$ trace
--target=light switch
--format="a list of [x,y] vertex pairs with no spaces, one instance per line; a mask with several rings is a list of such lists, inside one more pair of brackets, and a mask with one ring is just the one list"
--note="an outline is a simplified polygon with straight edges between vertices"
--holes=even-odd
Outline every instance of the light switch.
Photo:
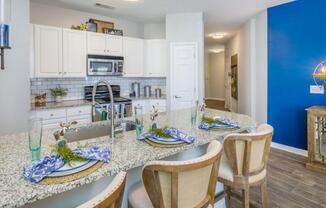
[[312,85],[310,87],[310,94],[324,94],[325,90],[324,92],[324,86]]

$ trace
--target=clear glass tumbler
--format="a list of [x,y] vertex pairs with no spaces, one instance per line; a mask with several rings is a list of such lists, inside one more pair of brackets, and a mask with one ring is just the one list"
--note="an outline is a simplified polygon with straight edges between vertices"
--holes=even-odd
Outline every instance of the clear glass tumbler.
[[198,102],[197,100],[194,104],[194,105],[191,109],[191,125],[194,126],[195,126],[197,122],[198,110]]
[[40,159],[41,146],[42,132],[42,119],[40,118],[32,118],[30,119],[29,120],[29,131],[28,135],[29,139],[29,147],[31,154],[31,159],[32,161],[36,161]]
[[143,119],[143,107],[141,106],[136,106],[134,109],[135,118],[136,128],[136,133],[137,137],[143,133],[143,126],[144,128]]

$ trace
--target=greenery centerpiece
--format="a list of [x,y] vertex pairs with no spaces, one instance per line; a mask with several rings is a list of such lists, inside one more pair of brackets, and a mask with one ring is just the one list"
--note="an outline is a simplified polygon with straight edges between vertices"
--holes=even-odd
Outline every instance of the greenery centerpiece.
[[154,134],[160,137],[161,138],[168,139],[172,137],[170,135],[165,133],[165,129],[168,127],[166,127],[162,129],[161,128],[157,128],[153,129],[153,128],[149,130],[149,134],[150,133]]
[[228,125],[226,123],[222,122],[217,119],[215,119],[211,117],[203,116],[202,120],[204,123],[213,124],[224,125]]
[[52,151],[50,152],[58,154],[69,166],[70,166],[74,165],[72,163],[73,161],[77,161],[81,162],[86,160],[85,158],[79,155],[74,154],[72,150],[68,147],[67,142],[64,140],[60,140],[58,143],[52,146]]
[[51,94],[55,99],[55,102],[62,102],[62,97],[67,95],[68,89],[63,88],[59,86],[60,87],[58,87],[51,89],[50,88]]

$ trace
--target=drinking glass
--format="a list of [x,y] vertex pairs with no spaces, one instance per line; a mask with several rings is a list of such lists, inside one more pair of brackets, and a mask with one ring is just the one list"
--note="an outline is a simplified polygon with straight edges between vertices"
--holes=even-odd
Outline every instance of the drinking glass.
[[29,131],[28,135],[29,139],[29,147],[31,154],[31,159],[32,161],[36,161],[40,159],[41,144],[42,134],[42,119],[40,118],[32,118],[30,119],[29,120]]
[[135,117],[136,129],[136,133],[137,137],[142,134],[144,125],[143,124],[143,107],[141,106],[136,106],[134,109]]
[[194,105],[191,109],[191,122],[192,126],[195,126],[197,121],[198,109],[198,101],[196,101]]

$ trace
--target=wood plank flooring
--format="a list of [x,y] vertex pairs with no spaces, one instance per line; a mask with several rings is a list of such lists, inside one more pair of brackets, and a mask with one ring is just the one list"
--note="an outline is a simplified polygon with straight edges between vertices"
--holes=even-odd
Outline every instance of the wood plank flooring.
[[[300,156],[272,148],[269,160],[268,171],[268,187],[270,208],[326,208],[326,175],[320,174],[306,169],[305,166],[306,158],[301,156]],[[250,190],[250,199],[251,207],[261,207],[260,191],[259,187],[255,187]],[[241,198],[237,197],[232,197],[232,208],[238,208],[242,207]],[[233,191],[238,195],[240,195],[240,191]]]
[[205,102],[207,106],[207,108],[209,108],[225,111],[230,111],[224,107],[225,105],[225,101],[213,100],[209,99],[205,99]]

